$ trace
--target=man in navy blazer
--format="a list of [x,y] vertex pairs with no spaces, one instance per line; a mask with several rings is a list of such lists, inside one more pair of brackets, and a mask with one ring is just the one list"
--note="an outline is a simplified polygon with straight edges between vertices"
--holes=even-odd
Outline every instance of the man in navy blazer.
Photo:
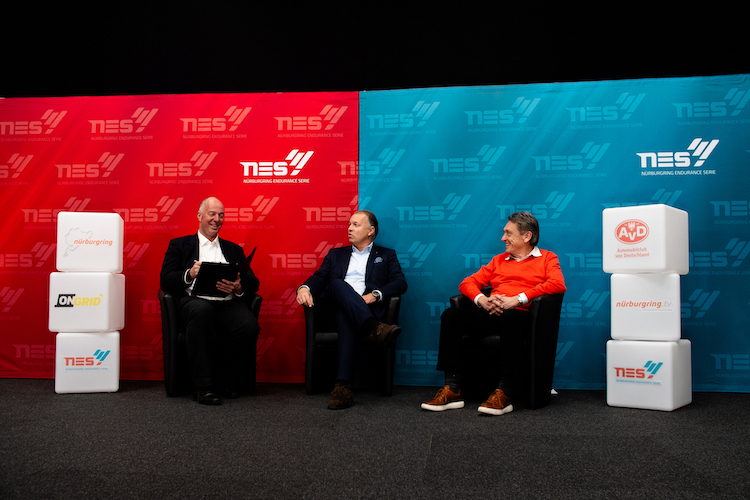
[[388,325],[381,322],[385,309],[384,298],[405,293],[407,286],[395,250],[372,244],[378,232],[377,219],[371,211],[359,210],[350,217],[348,229],[349,246],[331,249],[318,270],[297,289],[297,303],[313,308],[316,298],[320,299],[321,305],[330,308],[335,315],[339,341],[339,355],[337,380],[328,404],[329,409],[349,408],[353,400],[351,385],[355,347],[358,337],[373,334],[381,345],[391,345],[401,331],[397,325]]
[[[224,218],[224,206],[217,198],[209,197],[202,202],[198,211],[199,229],[197,233],[171,240],[165,255],[160,276],[160,287],[179,298],[179,313],[186,326],[186,339],[193,385],[196,391],[196,398],[199,403],[213,405],[222,404],[220,390],[228,397],[238,397],[239,374],[248,356],[255,356],[255,347],[260,329],[257,320],[244,301],[252,297],[259,289],[259,281],[245,261],[245,256],[241,246],[218,237]],[[191,293],[202,262],[239,263],[240,271],[234,280],[223,279],[216,283],[217,292],[208,296],[196,296]]]

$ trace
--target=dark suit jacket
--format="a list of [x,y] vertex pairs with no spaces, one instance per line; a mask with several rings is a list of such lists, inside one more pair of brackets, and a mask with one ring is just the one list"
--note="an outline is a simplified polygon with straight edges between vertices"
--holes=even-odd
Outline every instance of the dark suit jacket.
[[[171,239],[165,255],[160,276],[160,284],[161,288],[177,297],[186,295],[185,289],[187,288],[183,280],[185,273],[199,257],[199,242],[197,234]],[[241,284],[244,293],[242,299],[250,299],[259,290],[259,281],[249,267],[243,266],[245,256],[241,246],[220,238],[219,240],[221,249],[227,261],[240,264]]]
[[[408,288],[395,251],[388,248],[373,245],[368,261],[365,275],[366,293],[378,289],[383,295],[382,300],[392,295],[399,295],[405,293]],[[344,279],[349,265],[349,261],[352,253],[352,246],[348,245],[344,247],[330,249],[320,267],[304,284],[308,286],[312,294],[316,297],[323,295],[329,283],[336,279]],[[380,300],[371,305],[371,310],[376,317],[381,317],[385,307],[384,301]]]

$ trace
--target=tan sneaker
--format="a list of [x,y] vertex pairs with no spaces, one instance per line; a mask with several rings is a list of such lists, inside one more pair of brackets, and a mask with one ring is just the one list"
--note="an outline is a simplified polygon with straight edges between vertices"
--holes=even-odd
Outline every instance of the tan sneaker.
[[460,393],[454,393],[447,384],[444,387],[440,389],[434,398],[421,404],[421,408],[426,410],[435,411],[443,411],[451,409],[458,409],[464,407],[464,402],[461,398]]
[[513,407],[510,403],[510,399],[501,389],[496,389],[489,397],[478,409],[479,412],[492,415],[501,415],[513,411]]

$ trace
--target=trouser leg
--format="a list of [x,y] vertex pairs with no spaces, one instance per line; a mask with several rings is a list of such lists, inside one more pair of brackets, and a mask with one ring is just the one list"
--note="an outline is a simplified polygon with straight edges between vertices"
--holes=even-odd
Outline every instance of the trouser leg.
[[355,349],[358,337],[367,332],[377,325],[377,320],[373,315],[368,306],[357,292],[343,280],[334,280],[329,286],[327,291],[328,299],[334,307],[338,334],[338,365],[337,380],[351,381],[353,377]]

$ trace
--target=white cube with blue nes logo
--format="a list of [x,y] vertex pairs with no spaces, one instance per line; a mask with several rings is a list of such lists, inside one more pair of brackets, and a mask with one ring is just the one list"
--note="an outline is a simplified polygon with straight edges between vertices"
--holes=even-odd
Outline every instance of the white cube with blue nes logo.
[[56,338],[55,375],[55,392],[59,394],[70,393],[115,392],[119,390],[120,347],[120,332],[105,332],[103,333],[57,333]]
[[608,341],[606,346],[607,364],[607,402],[609,406],[671,411],[691,403],[692,399],[691,344],[686,338],[673,342],[614,340]]

